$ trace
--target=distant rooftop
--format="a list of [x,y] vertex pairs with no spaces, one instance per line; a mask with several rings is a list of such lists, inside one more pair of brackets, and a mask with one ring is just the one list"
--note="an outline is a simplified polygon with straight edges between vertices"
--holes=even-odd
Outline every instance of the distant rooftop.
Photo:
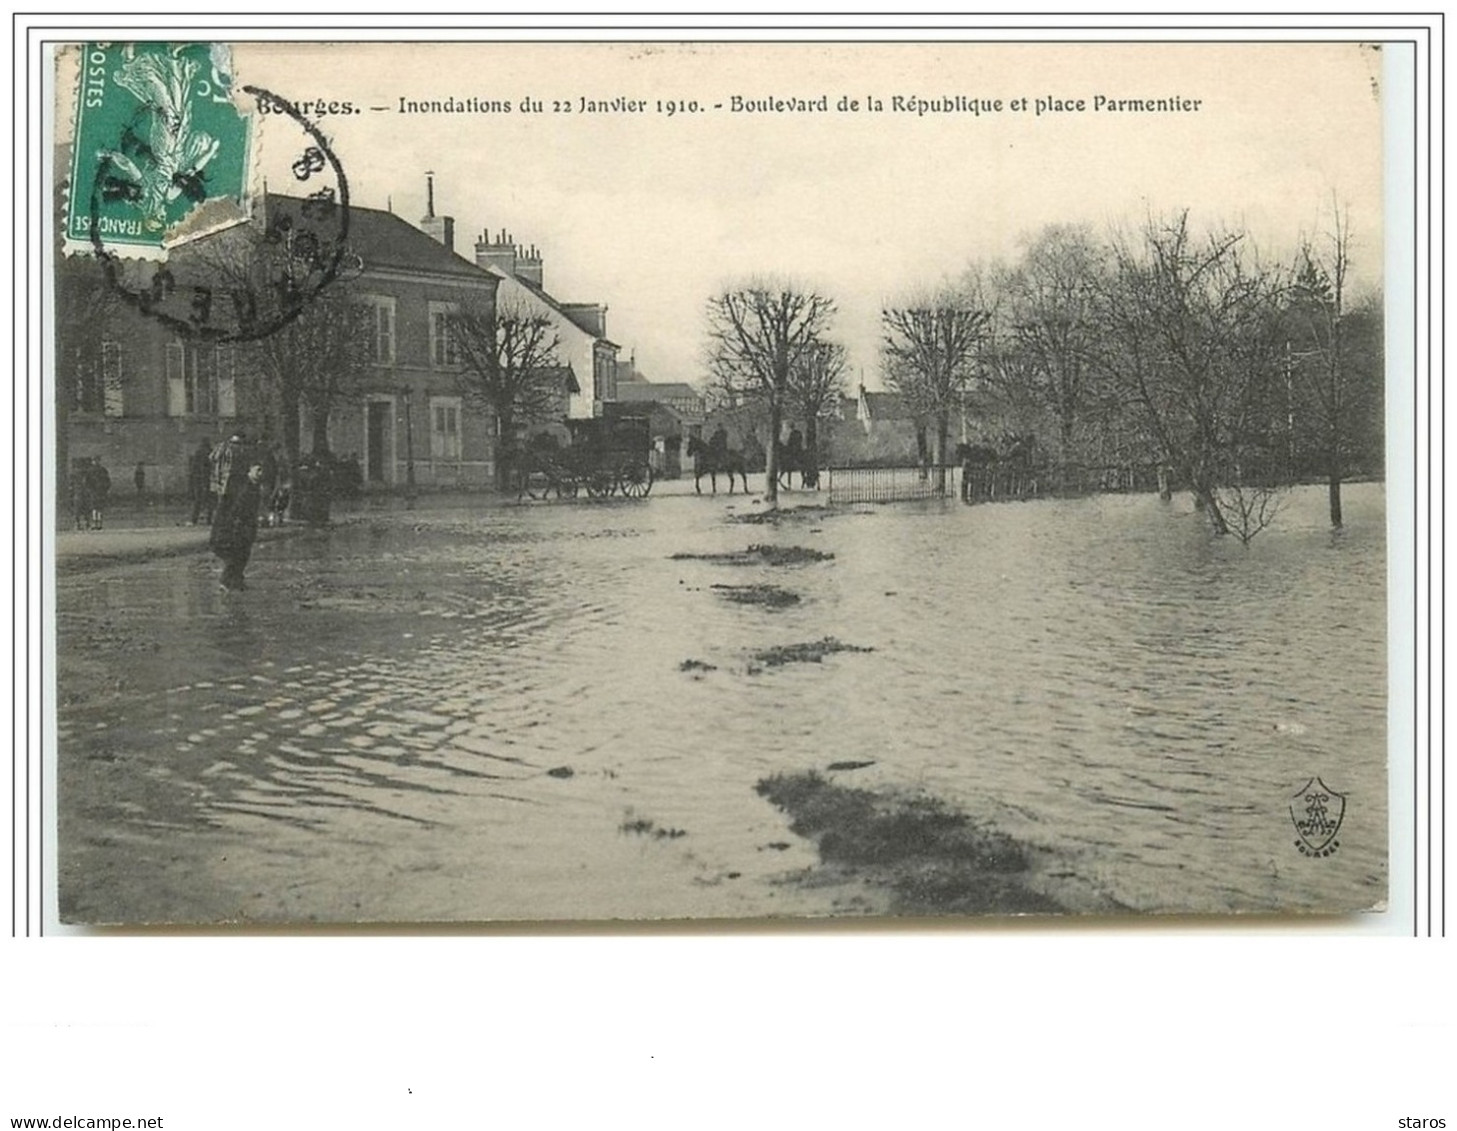
[[[381,267],[481,281],[490,274],[471,261],[449,250],[434,238],[392,212],[350,204],[348,219],[347,243],[364,261],[366,268]],[[281,212],[292,217],[298,216],[305,201],[301,198],[270,192],[265,195],[265,216],[269,219]]]
[[657,383],[639,380],[624,381],[620,379],[617,387],[618,399],[622,401],[661,401],[702,400],[703,396],[701,391],[686,383],[680,382],[671,382]]

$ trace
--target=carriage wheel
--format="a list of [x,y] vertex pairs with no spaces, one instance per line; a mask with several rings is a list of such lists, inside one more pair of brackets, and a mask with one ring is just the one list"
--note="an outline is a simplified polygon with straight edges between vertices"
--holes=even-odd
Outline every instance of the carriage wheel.
[[653,473],[650,466],[644,463],[627,465],[622,470],[619,477],[618,485],[624,496],[631,498],[642,498],[647,496],[653,484]]
[[578,497],[579,485],[576,479],[571,477],[557,479],[553,485],[558,499],[570,499]]
[[589,497],[595,499],[609,497],[617,487],[616,481],[610,470],[603,470],[599,469],[590,473],[586,482],[586,486]]

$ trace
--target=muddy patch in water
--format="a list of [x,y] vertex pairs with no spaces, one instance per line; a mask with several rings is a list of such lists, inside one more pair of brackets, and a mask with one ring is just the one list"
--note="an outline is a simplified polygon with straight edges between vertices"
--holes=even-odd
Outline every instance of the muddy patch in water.
[[895,914],[987,914],[1054,913],[1066,910],[1062,904],[1028,884],[1029,850],[1002,832],[975,824],[969,817],[931,796],[903,796],[835,785],[815,772],[771,776],[757,783],[755,791],[791,817],[791,831],[815,841],[823,868],[837,878],[866,882],[891,892]]
[[678,839],[687,835],[686,830],[675,827],[665,827],[648,818],[634,817],[630,812],[619,828],[620,833],[649,837],[656,840]]
[[874,651],[873,648],[843,643],[833,637],[826,637],[818,641],[775,646],[755,653],[752,658],[755,664],[770,667],[777,667],[792,663],[820,663],[826,655],[843,652],[865,653]]
[[770,525],[785,522],[820,520],[847,512],[828,507],[816,505],[793,507],[781,507],[776,509],[732,515],[726,519],[731,523],[757,525]]
[[770,610],[780,610],[799,604],[801,600],[799,594],[773,585],[759,584],[738,586],[734,585],[715,584],[711,587],[718,595],[731,602],[738,604],[750,605]]
[[700,554],[683,552],[673,554],[670,560],[694,560],[734,566],[743,566],[764,564],[772,566],[784,566],[805,564],[833,560],[833,554],[804,547],[754,544],[743,551],[736,551]]

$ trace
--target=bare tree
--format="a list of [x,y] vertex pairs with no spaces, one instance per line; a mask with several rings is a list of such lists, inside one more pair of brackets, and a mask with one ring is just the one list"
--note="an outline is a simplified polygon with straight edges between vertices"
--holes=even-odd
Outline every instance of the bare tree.
[[1096,315],[1097,297],[1106,268],[1106,253],[1086,227],[1050,225],[1030,241],[1017,265],[995,280],[999,297],[999,355],[1003,358],[1004,374],[1024,383],[1026,393],[1056,421],[1062,461],[1075,458],[1078,431],[1093,398],[1091,386],[1096,370],[1093,360],[1100,328]]
[[[1156,441],[1163,458],[1180,469],[1217,534],[1231,533],[1228,499],[1221,499],[1220,488],[1237,488],[1246,494],[1278,492],[1284,477],[1277,473],[1280,445],[1277,401],[1283,381],[1281,310],[1286,283],[1280,272],[1262,265],[1239,233],[1215,233],[1200,239],[1192,230],[1186,212],[1168,222],[1150,218],[1135,240],[1115,239],[1113,276],[1103,296],[1101,319],[1109,330],[1099,362],[1109,380],[1121,383],[1144,431]],[[1274,507],[1256,505],[1243,510],[1251,516],[1273,517]]]
[[[518,428],[546,422],[564,415],[570,377],[558,358],[560,339],[550,315],[519,300],[509,300],[495,305],[479,302],[463,306],[449,319],[449,327],[461,360],[459,379],[463,394],[478,406],[489,411],[496,422],[497,452],[515,450]],[[505,490],[511,473],[510,459],[496,459],[497,486]]]
[[[1348,218],[1334,208],[1332,226],[1323,249],[1307,240],[1299,254],[1289,309],[1293,342],[1287,356],[1291,381],[1299,387],[1302,414],[1311,417],[1317,436],[1317,449],[1327,483],[1330,523],[1337,529],[1343,525],[1341,488],[1359,413],[1367,408],[1363,394],[1380,383],[1362,379],[1357,360],[1365,351],[1352,347],[1349,302],[1350,234]],[[1358,334],[1369,327],[1367,320],[1356,320]]]
[[821,341],[816,343],[802,354],[800,361],[791,372],[789,382],[789,403],[803,417],[805,428],[805,460],[810,469],[818,469],[818,422],[845,393],[846,351],[842,344]]
[[803,292],[788,284],[753,283],[741,288],[728,290],[709,299],[707,313],[710,372],[716,386],[737,400],[747,397],[759,400],[768,409],[770,434],[766,457],[766,499],[770,507],[777,504],[777,443],[785,406],[790,396],[792,375],[805,363],[828,330],[837,308],[831,299],[813,292]]
[[329,452],[328,427],[332,414],[343,405],[358,401],[373,355],[369,344],[374,330],[370,312],[356,301],[345,284],[337,284],[316,296],[299,316],[270,334],[244,344],[244,351],[277,397],[284,447],[290,462],[297,462],[301,446],[299,434],[300,407],[307,413],[310,422],[311,450],[316,456]]
[[361,304],[349,280],[340,278],[310,291],[307,301],[300,301],[302,281],[318,271],[317,250],[287,238],[278,227],[263,232],[246,225],[195,245],[182,259],[179,271],[203,273],[216,294],[229,296],[240,339],[238,345],[247,370],[262,382],[259,392],[265,418],[278,430],[289,466],[297,466],[302,450],[301,424],[304,413],[309,417],[312,452],[322,455],[329,451],[328,426],[334,411],[358,400],[375,357],[375,331],[372,312]]
[[901,308],[887,309],[882,312],[884,373],[889,386],[904,396],[914,412],[934,424],[935,488],[940,493],[946,492],[946,461],[952,411],[958,410],[973,376],[980,348],[987,336],[990,314],[959,295],[947,291]]

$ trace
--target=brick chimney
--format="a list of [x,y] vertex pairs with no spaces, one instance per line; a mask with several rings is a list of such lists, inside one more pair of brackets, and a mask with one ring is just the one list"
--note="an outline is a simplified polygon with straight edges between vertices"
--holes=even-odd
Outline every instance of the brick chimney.
[[434,205],[433,180],[433,171],[427,171],[427,212],[419,223],[420,229],[446,247],[447,250],[453,251],[454,231],[455,222],[453,216],[436,216]]
[[513,237],[503,228],[493,240],[488,230],[484,231],[475,246],[475,261],[480,268],[495,268],[512,277],[517,274],[517,250]]
[[543,287],[543,264],[541,256],[534,243],[529,250],[522,249],[518,254],[516,269],[517,276],[522,280],[531,284],[538,288]]

